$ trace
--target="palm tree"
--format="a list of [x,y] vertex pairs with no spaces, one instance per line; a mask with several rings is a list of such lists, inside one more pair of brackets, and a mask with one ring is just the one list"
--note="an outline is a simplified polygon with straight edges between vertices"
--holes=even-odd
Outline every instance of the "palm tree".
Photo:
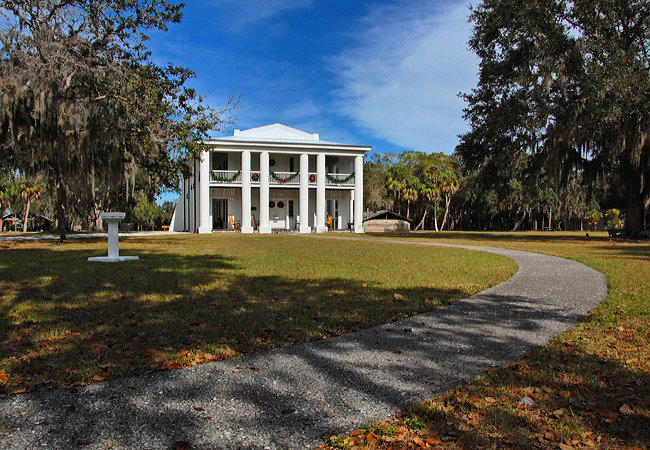
[[39,185],[34,185],[26,183],[22,183],[19,188],[20,196],[27,202],[26,207],[24,220],[23,227],[23,232],[27,232],[27,221],[31,202],[39,197],[42,191],[42,187]]
[[459,181],[456,173],[451,164],[448,164],[442,172],[440,179],[440,190],[445,199],[445,211],[442,223],[440,229],[443,230],[447,220],[452,195],[458,191],[459,187]]
[[388,168],[386,175],[386,188],[392,195],[394,199],[394,203],[398,205],[398,213],[400,208],[399,202],[402,198],[405,188],[406,177],[408,176],[407,169],[404,165],[398,163]]

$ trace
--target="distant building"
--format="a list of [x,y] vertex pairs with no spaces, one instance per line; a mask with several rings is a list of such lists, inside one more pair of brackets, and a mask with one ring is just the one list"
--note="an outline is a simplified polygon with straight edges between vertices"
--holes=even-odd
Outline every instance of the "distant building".
[[301,233],[348,229],[363,233],[363,156],[372,147],[351,145],[320,140],[319,134],[311,134],[279,124],[274,124],[242,131],[236,129],[233,135],[204,141],[212,147],[196,161],[191,176],[183,180],[182,193],[177,203],[172,221],[171,231],[187,231],[207,234],[215,230],[238,229],[243,233],[252,233],[256,228],[261,233],[269,233],[273,230],[297,230]]
[[410,232],[410,220],[391,211],[385,210],[380,211],[364,213],[363,225],[366,232]]

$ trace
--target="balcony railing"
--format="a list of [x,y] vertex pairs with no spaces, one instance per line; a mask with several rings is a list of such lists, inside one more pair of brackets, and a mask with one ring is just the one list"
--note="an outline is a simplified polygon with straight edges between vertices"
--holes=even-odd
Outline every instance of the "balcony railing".
[[278,172],[270,171],[269,181],[270,185],[298,185],[300,181],[299,172]]
[[343,186],[353,186],[355,182],[354,177],[354,173],[349,174],[345,173],[326,173],[326,186],[334,186],[338,185]]
[[[241,171],[227,170],[210,170],[210,182],[219,184],[240,183],[242,182],[242,175]],[[279,172],[269,171],[269,185],[282,185],[295,186],[300,184],[300,176],[299,172]],[[325,181],[326,186],[354,186],[354,173],[349,174],[345,173],[327,173]],[[251,171],[251,183],[255,185],[260,184],[260,171]],[[310,172],[308,175],[308,184],[312,186],[317,185],[317,173]]]
[[241,171],[223,170],[210,170],[210,182],[217,183],[241,183]]

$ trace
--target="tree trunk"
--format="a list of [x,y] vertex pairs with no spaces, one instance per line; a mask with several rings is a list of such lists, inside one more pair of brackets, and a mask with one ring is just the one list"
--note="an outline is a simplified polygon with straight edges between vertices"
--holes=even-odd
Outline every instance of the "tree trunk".
[[61,177],[58,177],[57,184],[57,198],[56,205],[58,225],[58,230],[61,240],[66,239],[66,232],[68,231],[67,227],[66,214],[67,192],[66,187]]
[[445,225],[448,217],[449,208],[450,204],[451,196],[446,196],[445,199],[446,205],[445,212],[441,226],[441,231],[444,230]]
[[642,231],[643,227],[645,206],[638,192],[629,193],[628,199],[626,220],[625,223],[625,233],[628,235],[635,235]]
[[439,231],[438,226],[437,219],[437,215],[438,205],[436,201],[434,204],[434,219],[435,231],[437,232]]
[[527,214],[527,211],[524,211],[521,217],[516,223],[512,229],[511,231],[517,231],[525,219]]
[[410,219],[410,199],[407,199],[407,216],[406,214],[407,219]]
[[27,232],[27,224],[28,216],[30,208],[30,204],[31,202],[29,198],[28,197],[27,202],[25,214],[23,228],[23,233]]
[[[625,223],[625,235],[636,235],[644,229],[645,213],[645,209],[650,203],[650,142],[644,139],[642,142],[643,147],[636,150],[640,153],[640,157],[636,160],[630,160],[630,149],[626,149],[625,153],[626,157],[622,158],[621,165],[622,166],[625,191],[627,199],[627,211]],[[634,142],[634,139],[628,139],[627,142]]]
[[422,218],[420,222],[417,226],[414,231],[417,231],[421,226],[423,231],[424,229],[424,225],[428,209],[426,208],[425,208],[423,217]]

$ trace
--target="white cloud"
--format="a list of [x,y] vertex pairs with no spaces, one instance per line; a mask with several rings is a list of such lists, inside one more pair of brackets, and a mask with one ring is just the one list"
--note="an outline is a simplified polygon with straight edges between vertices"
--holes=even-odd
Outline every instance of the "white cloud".
[[470,90],[475,84],[478,60],[466,47],[471,28],[467,21],[468,9],[465,3],[442,7],[432,6],[432,2],[415,3],[411,1],[387,7],[381,7],[370,11],[363,20],[357,44],[331,60],[331,67],[337,76],[340,86],[334,93],[337,106],[341,112],[370,133],[399,146],[428,152],[437,151],[451,152],[457,143],[457,136],[468,128],[461,117],[463,102],[456,93]]
[[314,0],[217,0],[216,4],[228,11],[228,17],[230,26],[237,28],[267,19],[291,10],[308,8],[312,6]]

